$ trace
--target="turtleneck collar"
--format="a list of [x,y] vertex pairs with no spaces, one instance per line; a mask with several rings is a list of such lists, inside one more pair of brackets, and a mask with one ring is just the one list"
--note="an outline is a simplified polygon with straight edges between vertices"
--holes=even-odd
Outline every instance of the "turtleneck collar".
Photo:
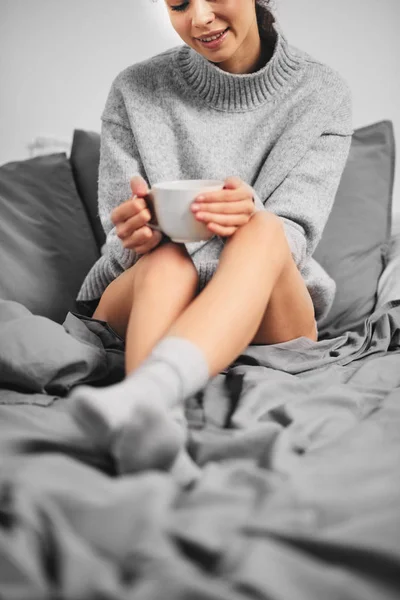
[[[224,71],[187,45],[182,45],[177,54],[177,66],[187,84],[205,101],[217,109],[232,112],[239,112],[253,109],[268,101],[272,100],[280,94],[285,86],[298,75],[302,68],[304,63],[301,58],[292,52],[276,16],[261,3],[257,7],[257,19],[261,38],[271,39],[271,35],[275,37],[273,54],[268,63],[255,73],[245,74],[233,74]],[[267,10],[273,15],[272,24],[273,32],[267,30],[268,17]]]

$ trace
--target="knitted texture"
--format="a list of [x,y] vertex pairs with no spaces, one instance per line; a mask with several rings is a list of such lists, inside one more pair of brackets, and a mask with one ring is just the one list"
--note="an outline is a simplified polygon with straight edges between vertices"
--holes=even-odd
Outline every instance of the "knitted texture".
[[[105,252],[88,274],[78,295],[79,301],[99,298],[109,283],[138,260],[136,252],[123,248],[110,219],[112,209],[131,196],[130,177],[140,174],[150,187],[157,182],[181,179],[225,179],[230,176],[238,176],[252,187],[257,210],[269,210],[282,218],[292,255],[307,285],[314,303],[317,321],[321,320],[330,309],[335,293],[335,283],[312,257],[329,215],[348,156],[353,132],[351,92],[347,83],[337,71],[288,43],[277,18],[262,1],[258,0],[257,17],[260,35],[273,49],[272,58],[258,72],[246,74],[227,73],[185,44],[178,46],[125,69],[114,79],[102,116],[101,149],[99,175],[99,214],[107,236]],[[216,235],[210,241],[185,244],[197,269],[202,289],[214,274],[225,241]]]

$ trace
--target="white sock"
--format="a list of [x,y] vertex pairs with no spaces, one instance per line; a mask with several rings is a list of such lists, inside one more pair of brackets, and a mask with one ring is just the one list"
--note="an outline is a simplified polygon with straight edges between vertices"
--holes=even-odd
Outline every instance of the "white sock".
[[95,388],[87,386],[79,386],[73,390],[70,397],[72,414],[96,444],[111,448],[123,472],[139,470],[147,468],[169,468],[186,441],[186,430],[183,413],[184,400],[206,386],[209,376],[209,370],[204,354],[195,344],[184,338],[170,336],[162,339],[142,365],[122,382],[105,388]]

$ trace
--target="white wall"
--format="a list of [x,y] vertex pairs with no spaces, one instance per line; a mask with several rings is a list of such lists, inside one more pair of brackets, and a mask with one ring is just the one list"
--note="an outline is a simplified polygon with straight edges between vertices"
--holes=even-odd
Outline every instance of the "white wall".
[[154,3],[150,0],[44,0],[0,0],[0,163],[26,156],[26,145],[37,135],[53,135],[71,140],[73,128],[100,129],[100,117],[111,82],[118,72],[130,64],[182,42],[170,25],[163,0]]
[[394,212],[400,214],[400,40],[399,32],[400,22],[400,0],[273,0],[276,4],[281,23],[288,39],[294,45],[303,49],[338,70],[348,81],[353,92],[354,122],[355,128],[386,119],[393,120],[397,148],[394,195]]
[[[100,117],[112,79],[123,68],[180,43],[180,39],[171,27],[163,0],[74,0],[0,0],[0,164],[28,156],[27,145],[38,135],[47,135],[71,141],[74,127],[100,131]],[[280,20],[289,41],[335,68],[347,79],[353,91],[354,113],[354,127],[360,127],[386,118],[393,121],[398,142],[397,177],[395,184],[395,210],[400,213],[400,37],[397,31],[400,24],[400,0],[274,0]]]

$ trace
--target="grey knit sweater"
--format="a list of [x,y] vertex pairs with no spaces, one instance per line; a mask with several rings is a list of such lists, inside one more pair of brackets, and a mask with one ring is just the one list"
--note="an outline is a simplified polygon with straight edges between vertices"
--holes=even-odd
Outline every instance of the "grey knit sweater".
[[[314,303],[317,321],[327,315],[335,294],[335,283],[312,257],[328,218],[348,155],[353,131],[351,94],[347,83],[336,71],[288,43],[275,14],[272,30],[267,31],[267,9],[258,0],[257,13],[260,35],[273,42],[273,56],[263,68],[253,74],[233,74],[225,72],[186,45],[178,46],[125,69],[114,79],[102,116],[101,153],[99,175],[99,214],[107,236],[105,251],[89,272],[78,294],[78,301],[99,298],[109,283],[138,260],[136,253],[123,247],[110,220],[112,209],[131,196],[129,180],[133,175],[140,174],[150,186],[157,182],[180,179],[222,179],[235,175],[252,186],[257,209],[271,211],[282,218],[293,257],[307,285]],[[201,289],[215,272],[224,240],[216,235],[210,241],[185,244],[199,273]]]

